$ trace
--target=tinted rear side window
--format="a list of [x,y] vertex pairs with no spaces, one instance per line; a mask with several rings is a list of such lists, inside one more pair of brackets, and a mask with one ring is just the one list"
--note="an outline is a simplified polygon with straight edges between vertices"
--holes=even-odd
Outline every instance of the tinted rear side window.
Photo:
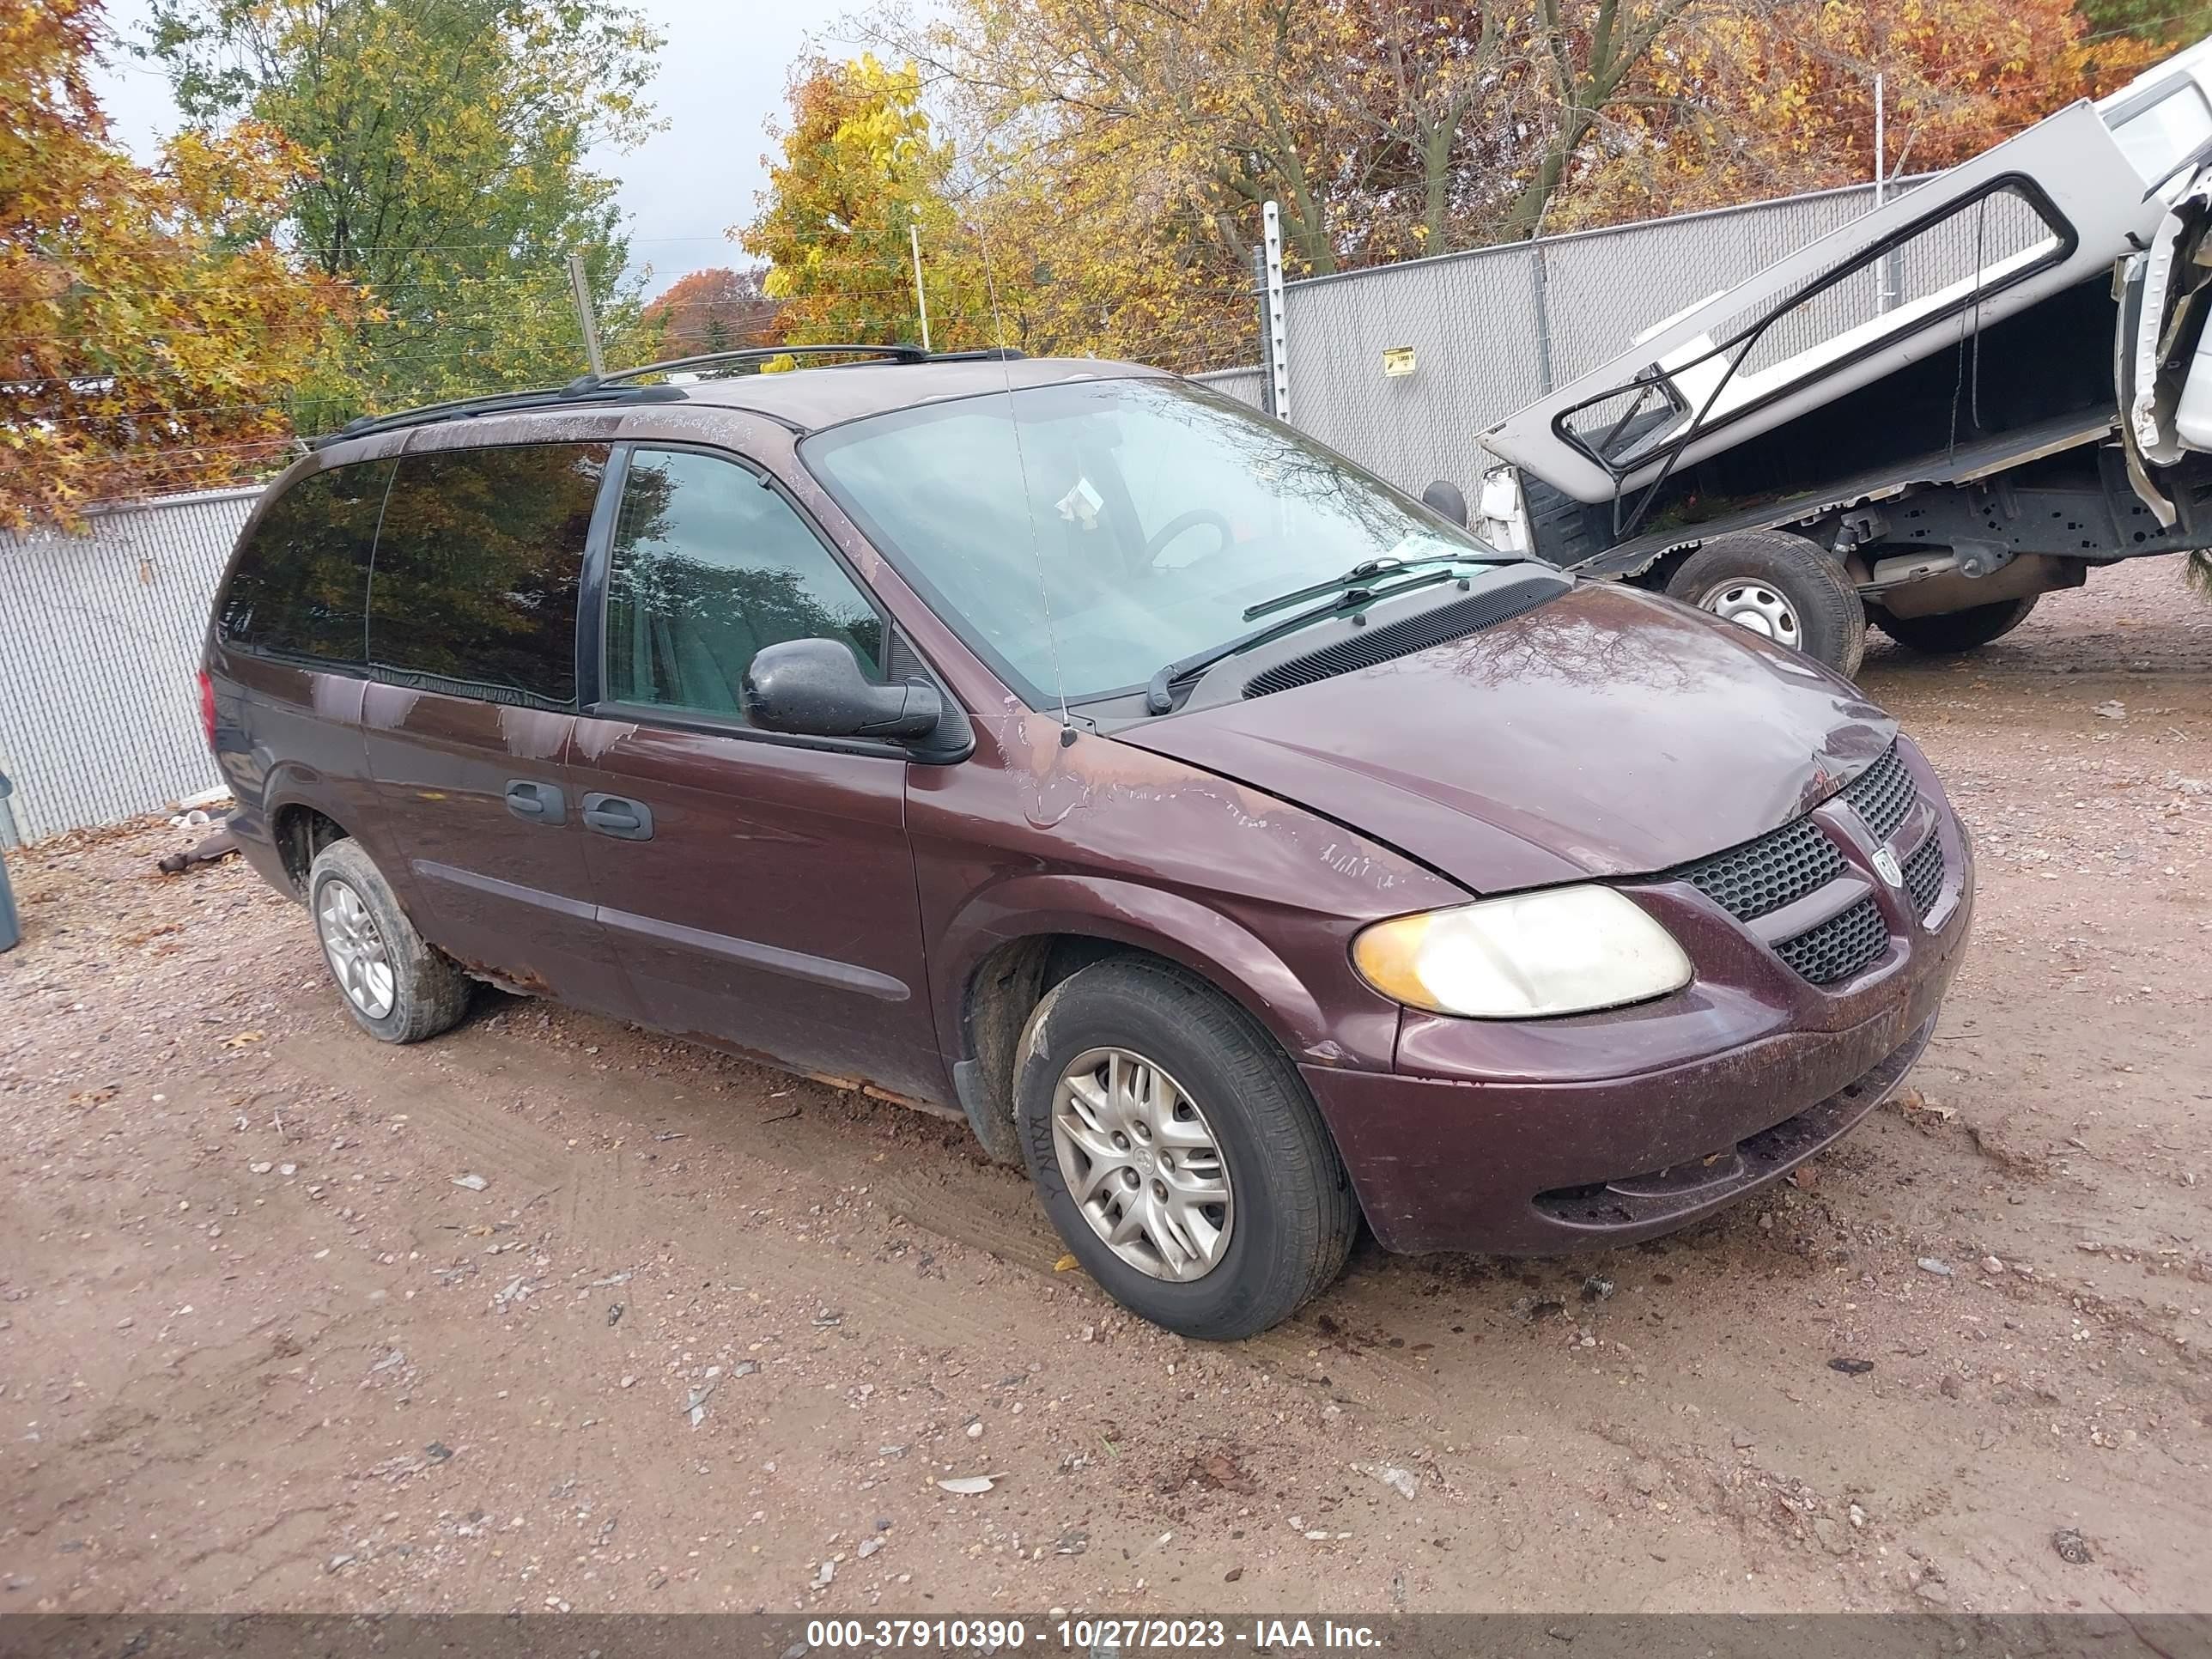
[[579,586],[587,531],[609,453],[605,445],[532,445],[401,457],[378,538],[369,602],[370,663],[378,674],[506,702],[572,706],[575,696],[575,632]]
[[364,611],[373,544],[393,463],[382,459],[329,468],[299,480],[268,507],[239,555],[219,610],[218,635],[227,646],[258,654],[357,667],[364,659]]

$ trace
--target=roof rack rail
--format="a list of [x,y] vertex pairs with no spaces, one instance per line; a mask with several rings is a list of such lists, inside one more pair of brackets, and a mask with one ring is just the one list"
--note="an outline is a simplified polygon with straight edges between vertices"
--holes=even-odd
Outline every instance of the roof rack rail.
[[565,406],[578,404],[653,403],[681,400],[684,395],[679,387],[589,386],[581,388],[574,386],[532,389],[486,395],[422,406],[386,414],[361,416],[335,431],[307,440],[311,450],[339,441],[433,422],[518,410]]
[[505,411],[590,404],[650,403],[682,400],[685,395],[679,386],[639,386],[633,382],[652,374],[678,373],[732,362],[763,362],[780,357],[857,354],[884,357],[900,363],[1019,360],[1025,354],[1004,346],[935,354],[908,343],[887,344],[830,343],[750,347],[664,361],[599,376],[586,374],[560,386],[496,393],[421,406],[388,414],[360,416],[336,431],[307,440],[309,448],[319,448],[337,441],[428,423]]
[[890,358],[896,362],[918,363],[929,361],[933,355],[919,346],[905,343],[877,344],[830,343],[767,345],[735,349],[663,361],[598,376],[586,374],[571,382],[565,390],[574,392],[631,382],[650,374],[683,372],[726,364],[765,362],[785,356],[863,354]]

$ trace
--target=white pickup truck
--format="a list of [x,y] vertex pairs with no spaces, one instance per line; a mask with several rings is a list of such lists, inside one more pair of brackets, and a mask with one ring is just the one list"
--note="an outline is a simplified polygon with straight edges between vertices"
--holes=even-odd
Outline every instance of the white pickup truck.
[[2090,568],[2128,557],[2212,547],[2212,40],[2178,54],[2111,98],[2077,103],[1647,331],[1629,350],[1516,412],[1482,436],[1498,465],[1486,477],[1480,510],[1489,536],[1587,574],[1621,576],[1700,605],[1855,673],[1869,620],[1907,647],[1938,653],[1974,648],[2016,627],[2044,592],[2082,584]]

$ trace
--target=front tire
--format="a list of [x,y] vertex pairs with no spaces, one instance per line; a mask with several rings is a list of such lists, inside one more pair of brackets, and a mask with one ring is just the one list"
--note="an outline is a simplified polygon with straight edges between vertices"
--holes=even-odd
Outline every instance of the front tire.
[[1875,612],[1874,622],[1889,638],[1917,652],[1936,655],[1955,654],[1976,649],[2012,631],[2024,622],[2034,607],[2039,595],[2030,595],[1955,611],[1909,618],[1892,616],[1885,611]]
[[1033,1012],[1020,1041],[1014,1103],[1025,1158],[1044,1206],[1072,1254],[1115,1301],[1152,1322],[1193,1338],[1224,1341],[1254,1335],[1280,1322],[1340,1275],[1359,1218],[1346,1174],[1304,1081],[1273,1039],[1243,1011],[1185,972],[1151,960],[1127,956],[1093,963],[1054,987]]
[[385,878],[358,842],[345,838],[328,844],[316,857],[308,873],[308,906],[325,961],[347,1012],[361,1028],[383,1042],[412,1043],[441,1033],[458,1023],[467,1010],[471,982],[453,963],[425,941],[404,914]]
[[1808,538],[1779,530],[1754,530],[1724,535],[1704,544],[1678,567],[1666,583],[1667,594],[1809,655],[1848,678],[1857,673],[1864,652],[1866,613],[1857,592],[1839,565]]

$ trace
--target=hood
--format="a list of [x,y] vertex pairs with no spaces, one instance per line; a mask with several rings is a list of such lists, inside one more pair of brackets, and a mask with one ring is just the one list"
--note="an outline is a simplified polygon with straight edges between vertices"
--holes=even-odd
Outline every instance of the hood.
[[1881,756],[1896,735],[1896,723],[1840,678],[1741,629],[1618,584],[1582,583],[1555,600],[1466,639],[1276,694],[1203,706],[1123,728],[1115,736],[1300,805],[1394,847],[1481,893],[1660,871],[1753,838],[1808,811]]

